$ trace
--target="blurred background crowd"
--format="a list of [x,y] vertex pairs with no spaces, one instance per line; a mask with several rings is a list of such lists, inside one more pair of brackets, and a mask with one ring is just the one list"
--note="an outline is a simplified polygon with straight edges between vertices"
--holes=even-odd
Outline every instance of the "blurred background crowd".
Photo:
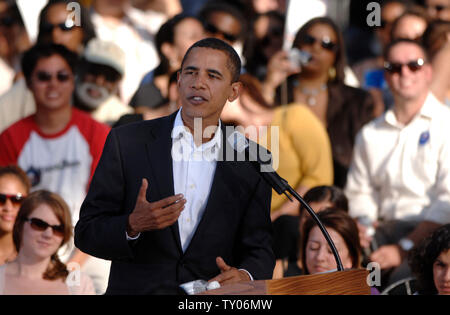
[[[319,214],[336,244],[346,269],[364,267],[370,262],[378,262],[382,270],[381,282],[372,293],[401,294],[450,294],[450,142],[447,138],[450,118],[450,0],[215,0],[42,0],[0,0],[0,294],[102,294],[106,288],[110,262],[90,257],[73,247],[72,235],[86,191],[110,129],[133,122],[166,116],[178,110],[177,76],[184,54],[193,43],[205,37],[216,37],[233,46],[242,59],[240,98],[225,105],[221,118],[226,123],[243,127],[247,136],[271,149],[277,146],[278,171]],[[274,250],[277,260],[273,278],[329,271],[337,266],[325,240],[303,207],[274,192],[271,213],[274,231]],[[74,280],[68,271],[73,264],[81,267],[82,276]],[[277,139],[263,127],[278,127]]]

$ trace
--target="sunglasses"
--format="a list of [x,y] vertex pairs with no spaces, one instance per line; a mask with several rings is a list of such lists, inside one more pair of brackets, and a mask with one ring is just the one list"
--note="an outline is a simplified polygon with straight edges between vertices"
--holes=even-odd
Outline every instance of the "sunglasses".
[[238,35],[235,35],[224,32],[220,30],[215,26],[213,24],[207,23],[205,25],[205,30],[210,33],[213,34],[221,34],[225,40],[230,41],[228,42],[233,42],[237,41],[238,37]]
[[47,230],[50,227],[53,231],[53,235],[63,237],[64,235],[64,226],[63,224],[57,225],[51,225],[44,221],[40,219],[36,218],[27,218],[29,219],[25,219],[25,221],[30,223],[30,225],[33,230],[42,232]]
[[411,72],[415,72],[421,69],[425,63],[425,61],[421,58],[419,58],[419,59],[415,61],[411,61],[407,63],[403,63],[387,62],[384,63],[384,68],[388,73],[393,74],[401,74],[403,66],[407,66],[408,68]]
[[[335,51],[337,47],[337,44],[331,41],[329,37],[328,36],[324,36],[326,37],[323,37],[321,41],[320,41],[321,47],[327,50],[331,51]],[[314,45],[315,42],[320,40],[316,38],[308,34],[305,34],[301,39],[301,43],[305,45]]]
[[436,6],[429,5],[431,6],[427,6],[427,8],[433,9],[437,11],[438,12],[440,12],[448,8],[446,7],[448,6],[442,5],[434,5]]
[[0,19],[0,26],[10,27],[16,23],[17,23],[17,21],[16,19],[12,17],[5,16],[1,18]]
[[20,193],[19,193],[15,195],[5,194],[0,194],[0,205],[2,205],[3,206],[6,202],[8,198],[14,206],[17,206],[21,204],[25,198],[25,196]]
[[66,32],[73,30],[76,27],[75,22],[74,24],[72,20],[67,20],[66,22],[55,24],[50,24],[52,23],[45,22],[42,24],[41,31],[44,33],[51,33],[55,27],[58,27],[61,31]]
[[[53,75],[50,73],[43,71],[39,71],[36,73],[36,77],[38,81],[43,82],[50,82],[52,79]],[[56,78],[60,83],[65,82],[67,82],[71,77],[71,75],[67,73],[62,72],[58,72],[57,74],[56,72]]]

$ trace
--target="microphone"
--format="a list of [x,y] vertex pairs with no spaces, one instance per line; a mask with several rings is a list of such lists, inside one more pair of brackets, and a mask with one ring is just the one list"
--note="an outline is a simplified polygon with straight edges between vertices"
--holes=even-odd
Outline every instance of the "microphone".
[[[278,194],[284,193],[292,202],[291,197],[285,193],[289,186],[287,181],[278,175],[272,166],[272,160],[270,152],[269,152],[261,146],[258,146],[254,141],[250,146],[248,139],[241,133],[237,131],[233,131],[227,138],[230,145],[238,154],[238,160],[246,160],[252,163],[259,173]],[[261,159],[264,155],[265,159]]]
[[[227,138],[228,142],[241,158],[243,157],[242,161],[249,161],[253,165],[264,180],[279,194],[285,194],[292,203],[293,199],[286,193],[288,192],[305,207],[321,231],[328,243],[332,251],[336,261],[338,271],[343,271],[344,269],[338,252],[328,232],[313,210],[293,188],[289,185],[287,181],[278,175],[272,167],[271,163],[272,159],[269,151],[258,145],[254,142],[249,142],[247,138],[241,133],[237,131],[233,131]],[[267,159],[261,159],[261,155],[267,157]]]

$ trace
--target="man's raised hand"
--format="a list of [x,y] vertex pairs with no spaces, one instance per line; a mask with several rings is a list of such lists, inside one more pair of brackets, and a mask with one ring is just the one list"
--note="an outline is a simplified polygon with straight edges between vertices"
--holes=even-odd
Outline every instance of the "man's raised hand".
[[153,202],[147,202],[146,194],[148,187],[148,181],[144,178],[141,185],[137,198],[135,207],[128,219],[127,235],[133,238],[141,232],[163,229],[175,223],[184,207],[186,202],[183,195],[181,194],[170,196],[161,200]]

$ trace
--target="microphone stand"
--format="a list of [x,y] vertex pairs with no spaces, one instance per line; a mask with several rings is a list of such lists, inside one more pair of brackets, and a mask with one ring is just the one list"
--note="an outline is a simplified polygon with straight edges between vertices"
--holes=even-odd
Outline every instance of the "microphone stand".
[[261,176],[267,181],[278,194],[285,194],[292,203],[293,199],[286,193],[288,192],[297,200],[304,206],[313,219],[320,229],[328,243],[332,251],[336,261],[338,271],[344,271],[343,265],[338,252],[335,245],[326,229],[312,208],[303,199],[297,192],[297,191],[290,186],[287,181],[278,175],[275,171],[269,172],[260,172]]
[[285,194],[292,203],[293,199],[286,193],[288,192],[305,207],[315,222],[319,227],[330,247],[332,251],[336,261],[338,271],[344,271],[343,265],[334,243],[329,234],[316,214],[313,210],[293,188],[289,185],[287,181],[278,175],[271,165],[271,157],[263,162],[259,157],[257,147],[255,147],[256,143],[252,143],[253,147],[249,148],[250,146],[247,139],[243,135],[236,131],[235,131],[227,138],[234,151],[238,154],[238,161],[251,161],[251,163],[266,182],[279,194]]

